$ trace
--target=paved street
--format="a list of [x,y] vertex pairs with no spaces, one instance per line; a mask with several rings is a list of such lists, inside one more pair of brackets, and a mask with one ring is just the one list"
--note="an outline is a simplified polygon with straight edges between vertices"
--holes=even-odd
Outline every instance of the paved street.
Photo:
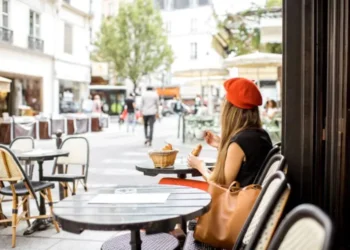
[[[141,173],[135,170],[135,164],[149,159],[147,153],[150,148],[144,146],[144,139],[143,128],[141,125],[137,126],[135,133],[126,133],[126,129],[125,125],[121,126],[113,122],[108,130],[102,132],[83,135],[89,139],[91,151],[88,185],[90,190],[101,187],[120,185],[147,184],[156,184],[162,176],[153,177],[145,176]],[[70,248],[74,245],[74,249],[85,249],[87,250],[100,249],[102,242],[118,233],[114,232],[101,232],[85,231],[80,235],[76,235],[64,232],[57,234],[53,228],[42,232],[38,232],[31,236],[27,237],[23,237],[23,232],[26,227],[26,223],[24,221],[20,223],[18,231],[17,250],[64,249]],[[185,157],[194,147],[195,143],[182,145],[177,138],[177,121],[176,117],[168,117],[163,119],[155,124],[153,148],[159,148],[163,147],[166,141],[172,142],[174,146],[180,150],[178,157]],[[11,228],[4,229],[0,226],[0,250],[11,249]],[[35,147],[44,149],[46,148],[55,147],[55,140],[37,141]],[[216,150],[206,147],[205,145],[202,154],[208,157],[216,157]],[[51,174],[53,162],[46,162],[44,165],[44,174],[47,175]],[[5,214],[11,214],[11,203],[7,202],[4,206]],[[57,187],[54,191],[54,200],[58,199]],[[35,171],[34,179],[37,179],[37,167]],[[75,171],[82,171],[79,166]],[[78,193],[84,191],[79,188]]]

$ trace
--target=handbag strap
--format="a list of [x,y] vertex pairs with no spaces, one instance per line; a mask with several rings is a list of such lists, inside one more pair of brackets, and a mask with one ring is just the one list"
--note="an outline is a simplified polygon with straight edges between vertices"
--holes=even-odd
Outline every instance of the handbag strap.
[[242,190],[253,189],[262,189],[262,186],[257,184],[253,184],[249,185],[243,188]]
[[230,192],[234,192],[240,189],[240,183],[236,181],[233,181],[230,185],[228,189]]

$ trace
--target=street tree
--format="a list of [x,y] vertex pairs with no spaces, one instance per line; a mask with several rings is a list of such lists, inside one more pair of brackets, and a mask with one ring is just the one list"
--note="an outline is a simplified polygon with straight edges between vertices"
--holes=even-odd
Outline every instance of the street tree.
[[96,44],[97,50],[94,58],[105,61],[112,62],[116,75],[121,78],[131,80],[134,86],[135,93],[142,77],[150,75],[160,69],[169,70],[173,60],[173,53],[170,45],[168,44],[166,32],[163,28],[163,22],[159,10],[153,6],[153,0],[133,0],[135,1],[121,3],[117,16],[106,18],[102,23]]
[[282,7],[282,0],[267,0],[266,3],[266,8],[281,7]]

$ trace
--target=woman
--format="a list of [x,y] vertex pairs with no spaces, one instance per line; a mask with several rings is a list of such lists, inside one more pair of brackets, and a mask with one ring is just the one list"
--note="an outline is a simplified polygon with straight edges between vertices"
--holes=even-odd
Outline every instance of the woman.
[[276,114],[278,110],[277,108],[277,104],[276,101],[272,100],[270,100],[266,102],[265,112],[262,114],[266,117],[270,119],[274,118],[274,117]]
[[223,103],[221,119],[221,124],[222,128],[221,137],[213,135],[210,131],[206,133],[206,142],[219,150],[216,164],[212,174],[208,171],[203,162],[196,157],[190,154],[188,157],[188,165],[196,169],[202,174],[205,179],[227,187],[234,181],[239,182],[242,187],[252,184],[265,158],[272,147],[270,138],[266,131],[261,128],[261,123],[258,106],[262,105],[262,98],[260,92],[255,84],[250,80],[243,78],[235,78],[225,81],[224,86],[227,92],[226,99]]
[[99,95],[95,95],[94,97],[93,106],[93,112],[96,113],[101,113],[102,111],[102,103]]
[[[272,144],[269,136],[266,131],[261,128],[261,123],[258,106],[262,104],[262,98],[259,90],[253,82],[244,78],[232,78],[223,83],[227,93],[225,99],[222,104],[221,125],[222,128],[221,137],[207,131],[205,139],[208,144],[218,149],[218,155],[216,164],[213,173],[209,172],[203,162],[198,158],[190,154],[188,157],[188,165],[198,170],[203,176],[205,180],[214,182],[227,187],[234,181],[238,181],[242,187],[252,184],[261,167],[264,160],[268,153],[272,148]],[[206,191],[208,186],[206,182],[194,180],[187,180],[171,178],[163,178],[159,184],[169,184],[189,186],[201,189]]]

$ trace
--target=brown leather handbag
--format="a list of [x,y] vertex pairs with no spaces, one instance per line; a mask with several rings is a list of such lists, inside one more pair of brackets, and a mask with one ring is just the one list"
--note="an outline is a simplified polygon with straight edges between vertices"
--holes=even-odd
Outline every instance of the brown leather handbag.
[[257,185],[250,185],[240,189],[238,182],[233,182],[228,189],[220,186],[212,182],[209,182],[208,192],[211,194],[212,199],[210,208],[208,212],[199,218],[194,234],[194,238],[199,241],[215,247],[227,249],[232,249],[239,234],[261,190],[261,186]]

